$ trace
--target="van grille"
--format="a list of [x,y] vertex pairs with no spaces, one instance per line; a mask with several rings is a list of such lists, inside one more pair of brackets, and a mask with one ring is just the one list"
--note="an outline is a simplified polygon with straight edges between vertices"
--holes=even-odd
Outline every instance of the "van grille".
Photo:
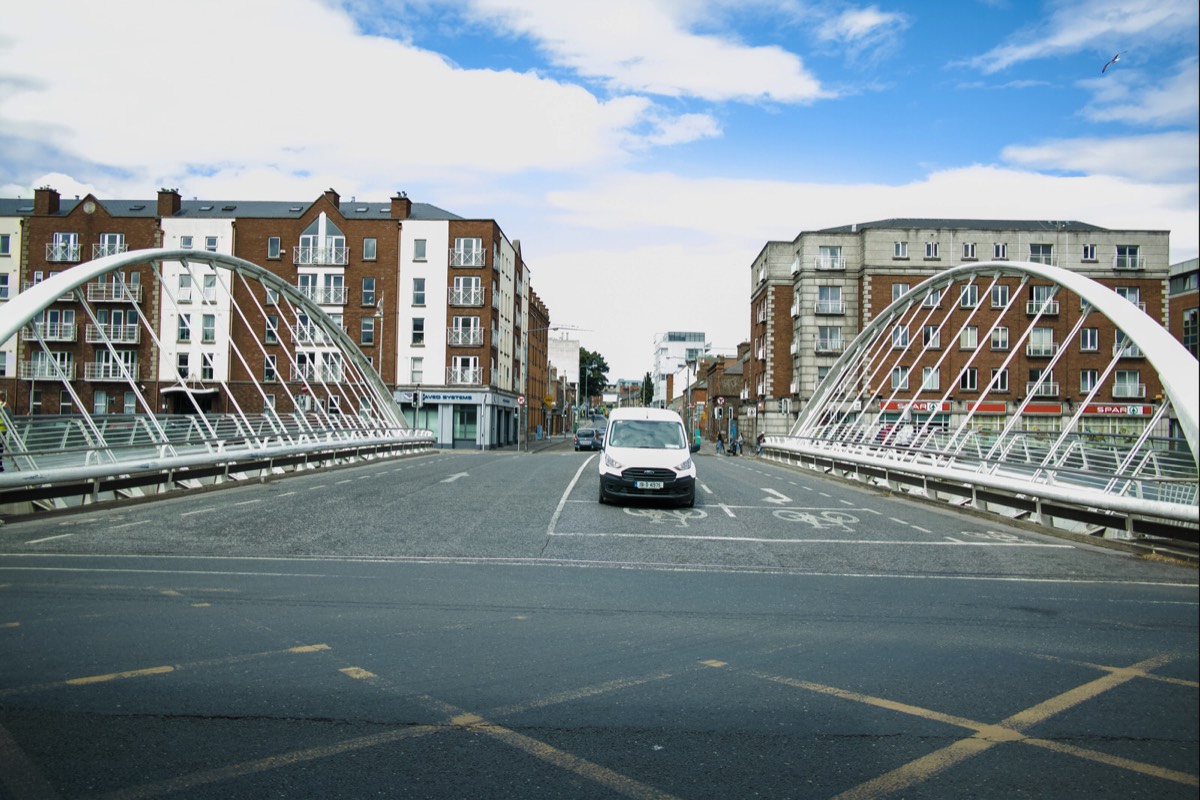
[[622,471],[622,477],[631,480],[673,480],[677,477],[675,472],[669,469],[657,468],[630,468]]

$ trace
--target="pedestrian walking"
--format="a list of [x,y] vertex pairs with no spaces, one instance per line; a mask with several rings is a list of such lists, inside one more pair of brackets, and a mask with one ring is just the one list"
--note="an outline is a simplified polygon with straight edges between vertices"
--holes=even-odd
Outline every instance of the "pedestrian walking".
[[724,437],[723,432],[718,432],[716,440],[716,455],[723,455],[725,450],[724,441]]

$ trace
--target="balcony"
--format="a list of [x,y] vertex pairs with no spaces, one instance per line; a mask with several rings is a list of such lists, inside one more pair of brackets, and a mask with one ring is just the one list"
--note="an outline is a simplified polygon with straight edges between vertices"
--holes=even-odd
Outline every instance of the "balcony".
[[447,343],[451,346],[478,347],[483,345],[483,328],[447,328]]
[[128,285],[118,282],[91,282],[86,285],[86,292],[87,300],[91,302],[107,302],[140,303],[142,299],[142,288],[140,284]]
[[1032,382],[1026,384],[1026,394],[1031,397],[1037,397],[1041,398],[1052,397],[1057,397],[1059,394],[1059,385],[1055,382],[1047,380],[1039,385]]
[[35,322],[21,329],[21,339],[27,341],[64,342],[74,342],[77,338],[77,326],[73,324]]
[[845,342],[841,339],[818,339],[815,343],[815,352],[819,354],[839,354],[843,352],[845,348]]
[[314,247],[301,245],[293,247],[293,264],[298,265],[323,266],[345,266],[348,262],[348,248],[343,246]]
[[1113,257],[1113,270],[1144,270],[1146,267],[1146,257],[1139,255],[1117,255]]
[[481,288],[471,288],[467,289],[459,288],[448,288],[450,306],[482,307],[484,300],[484,290]]
[[96,325],[90,324],[86,326],[85,338],[86,342],[94,344],[109,342],[116,344],[140,344],[140,326],[135,324],[125,325],[116,325],[108,324]]
[[482,369],[477,367],[472,368],[448,367],[446,370],[446,379],[448,384],[453,385],[478,385],[482,383]]
[[843,300],[818,300],[816,304],[816,314],[821,315],[841,315],[845,313],[845,305]]
[[1027,315],[1034,316],[1040,314],[1044,316],[1057,316],[1059,313],[1059,302],[1052,300],[1033,300],[1027,302],[1026,309]]
[[1052,357],[1058,352],[1061,346],[1059,342],[1042,342],[1040,343],[1031,343],[1026,346],[1026,355],[1030,357]]
[[461,251],[451,248],[449,251],[450,267],[457,267],[481,268],[486,266],[486,259],[483,251]]
[[814,261],[814,265],[815,269],[823,271],[844,271],[846,267],[846,261],[844,256],[818,256]]
[[346,305],[347,301],[348,291],[344,286],[338,287],[299,286],[299,291],[309,300],[318,305]]
[[81,259],[81,246],[77,243],[50,243],[45,246],[45,257],[47,262],[79,262]]
[[796,298],[793,302],[790,311],[791,316],[795,318],[799,317],[801,309],[799,298]]
[[333,344],[333,338],[325,333],[321,327],[315,324],[307,324],[303,325],[296,325],[292,330],[291,340],[296,344],[319,345],[328,345]]
[[799,343],[793,341],[790,345],[789,350],[790,354],[794,356],[798,354],[800,348]]
[[291,382],[307,381],[312,382],[341,382],[344,378],[344,369],[338,365],[321,365],[306,364],[290,367]]
[[1113,388],[1113,399],[1144,399],[1146,395],[1146,385],[1141,383],[1116,383]]
[[1057,255],[1051,254],[1040,254],[1030,253],[1028,261],[1032,263],[1053,266],[1057,266]]
[[23,361],[19,363],[18,376],[19,380],[51,380],[56,381],[60,380],[71,381],[75,380],[75,367],[74,363],[61,364],[53,361],[41,360],[37,361]]
[[[73,292],[68,292],[68,293],[57,298],[55,302],[70,302],[75,300],[75,296]],[[21,291],[24,292],[28,291],[39,284],[39,282],[25,281],[21,285]]]
[[1142,350],[1132,342],[1126,341],[1122,341],[1114,344],[1112,353],[1114,357],[1127,358],[1143,358],[1144,354]]
[[136,364],[126,365],[118,363],[102,363],[90,362],[84,364],[84,381],[136,381],[140,379],[140,367]]
[[107,244],[92,244],[92,258],[95,259],[103,257],[122,254],[128,252],[128,246],[124,243],[117,244],[115,243]]

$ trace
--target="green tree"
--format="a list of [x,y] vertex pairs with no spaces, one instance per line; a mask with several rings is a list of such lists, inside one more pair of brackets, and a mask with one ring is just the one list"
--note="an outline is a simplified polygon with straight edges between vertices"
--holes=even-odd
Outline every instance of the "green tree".
[[643,378],[641,389],[641,399],[643,407],[648,407],[652,404],[654,387],[651,373],[648,371]]
[[590,405],[590,399],[594,396],[601,395],[608,384],[607,374],[609,367],[605,359],[597,352],[593,352],[581,347],[579,357],[580,395],[579,399],[580,405]]

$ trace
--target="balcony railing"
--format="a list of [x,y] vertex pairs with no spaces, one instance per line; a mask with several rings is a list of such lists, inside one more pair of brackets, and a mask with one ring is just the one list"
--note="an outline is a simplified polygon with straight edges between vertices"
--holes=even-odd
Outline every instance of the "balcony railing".
[[1059,393],[1059,386],[1056,382],[1050,381],[1046,381],[1038,385],[1032,382],[1026,384],[1026,394],[1033,397],[1057,397]]
[[814,262],[814,267],[818,270],[845,270],[846,266],[846,261],[844,256],[817,256]]
[[50,243],[46,245],[46,260],[49,262],[77,262],[81,260],[81,246],[77,243],[70,244],[62,243],[57,244]]
[[84,381],[122,381],[131,380],[136,381],[140,379],[140,368],[138,364],[126,365],[115,363],[102,363],[90,362],[84,364]]
[[73,381],[75,377],[75,367],[74,363],[63,364],[44,360],[42,361],[23,361],[19,363],[18,378],[22,380],[62,380]]
[[1030,253],[1028,261],[1032,263],[1054,266],[1057,265],[1057,254],[1040,254]]
[[1031,316],[1035,316],[1040,313],[1044,316],[1049,315],[1055,316],[1059,314],[1059,302],[1052,300],[1033,300],[1027,302],[1027,315]]
[[[56,302],[70,302],[74,300],[75,296],[73,292],[69,292],[57,298]],[[41,282],[25,281],[21,283],[21,291],[23,292],[28,291]]]
[[292,341],[298,344],[323,345],[333,344],[333,338],[329,335],[319,326],[315,324],[308,324],[306,325],[297,325],[291,330],[292,336]]
[[447,341],[449,346],[463,346],[478,347],[483,345],[483,328],[454,328],[452,327],[447,329]]
[[86,295],[88,301],[99,302],[125,302],[140,303],[142,299],[142,288],[140,284],[132,285],[116,282],[93,282],[86,285]]
[[1118,270],[1144,270],[1146,267],[1146,257],[1139,255],[1116,255],[1113,259],[1113,269]]
[[482,383],[482,368],[463,368],[447,367],[446,374],[447,383],[453,385],[477,385]]
[[348,291],[346,287],[328,287],[302,286],[298,289],[307,299],[319,305],[345,305],[347,301]]
[[449,252],[450,267],[484,267],[486,260],[483,250],[475,251],[462,251],[451,248]]
[[128,251],[128,247],[126,243],[114,244],[92,244],[92,258],[94,259],[114,255],[122,254]]
[[74,342],[77,338],[77,326],[73,323],[68,324],[36,322],[21,329],[21,339],[28,341],[36,341],[40,340],[48,342]]
[[839,315],[844,314],[844,301],[840,300],[818,300],[816,304],[816,313],[823,315]]
[[300,246],[295,246],[293,250],[293,261],[295,265],[321,265],[344,266],[348,263],[348,248],[343,246],[339,247],[333,246],[322,247]]
[[1113,395],[1114,399],[1143,399],[1146,395],[1146,385],[1141,383],[1116,383],[1113,388]]
[[1144,354],[1140,348],[1132,342],[1126,341],[1114,343],[1113,352],[1113,357],[1132,358],[1143,358]]
[[340,365],[310,365],[292,366],[290,370],[291,382],[300,381],[339,382],[343,380],[344,370]]
[[86,328],[85,338],[88,343],[102,343],[108,340],[114,344],[140,344],[140,326],[135,324],[123,325],[104,324],[100,325],[89,324]]
[[841,339],[817,339],[815,347],[815,353],[840,353],[844,351],[845,347],[845,341]]
[[1061,345],[1057,342],[1043,342],[1041,343],[1031,343],[1026,346],[1026,355],[1030,357],[1052,357],[1057,353]]
[[467,306],[478,307],[483,305],[484,299],[484,290],[481,288],[472,288],[468,289],[456,288],[449,288],[449,304],[453,306]]

